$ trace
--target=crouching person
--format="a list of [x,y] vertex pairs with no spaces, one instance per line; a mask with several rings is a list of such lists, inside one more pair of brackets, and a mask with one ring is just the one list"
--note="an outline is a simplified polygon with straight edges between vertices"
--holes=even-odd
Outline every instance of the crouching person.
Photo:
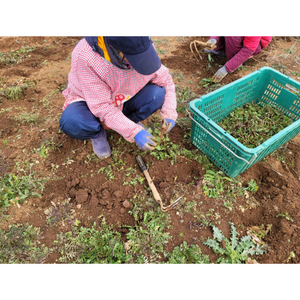
[[94,152],[100,159],[109,157],[112,152],[106,137],[105,126],[117,132],[130,142],[135,142],[141,150],[153,150],[156,145],[154,138],[143,126],[140,121],[144,120],[159,109],[162,120],[162,126],[168,133],[174,126],[177,118],[175,86],[167,68],[163,66],[149,37],[85,37],[78,42],[72,53],[71,68],[68,78],[68,85],[63,94],[66,100],[63,107],[63,111],[60,121],[60,130],[74,139],[84,140],[91,139]]
[[263,48],[267,47],[267,45],[271,42],[272,36],[226,36],[222,37],[218,36],[211,36],[207,42],[207,44],[211,47],[217,46],[214,50],[205,49],[206,52],[211,53],[222,56],[226,56],[228,61],[213,75],[214,82],[219,82],[229,73],[234,71],[244,63],[248,59],[255,55],[259,54]]

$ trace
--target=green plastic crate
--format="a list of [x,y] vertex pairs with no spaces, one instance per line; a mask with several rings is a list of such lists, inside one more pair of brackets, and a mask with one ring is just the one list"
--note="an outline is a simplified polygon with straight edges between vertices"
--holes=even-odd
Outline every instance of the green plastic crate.
[[[248,75],[225,86],[190,102],[189,108],[193,114],[192,118],[191,141],[196,147],[209,157],[210,160],[227,175],[232,178],[238,175],[293,138],[300,132],[300,83],[281,73],[269,67],[265,67]],[[248,148],[234,138],[216,123],[221,120],[236,108],[242,106],[246,103],[252,101],[268,103],[292,119],[293,123],[273,136],[263,143],[255,148]]]

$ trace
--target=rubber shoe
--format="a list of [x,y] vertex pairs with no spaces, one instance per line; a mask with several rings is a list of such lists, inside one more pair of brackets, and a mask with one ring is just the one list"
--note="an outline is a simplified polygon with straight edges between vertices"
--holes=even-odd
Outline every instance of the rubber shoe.
[[107,138],[105,130],[100,137],[99,137],[92,139],[91,138],[93,149],[98,158],[103,159],[107,158],[111,156],[111,149],[107,141]]

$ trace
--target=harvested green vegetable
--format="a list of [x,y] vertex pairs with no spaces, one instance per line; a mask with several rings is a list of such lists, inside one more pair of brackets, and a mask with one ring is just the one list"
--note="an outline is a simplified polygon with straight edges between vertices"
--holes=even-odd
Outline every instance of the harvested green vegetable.
[[245,146],[249,148],[255,148],[294,122],[290,117],[285,115],[275,108],[268,104],[251,102],[253,103],[247,103],[243,106],[235,109],[226,117],[221,120],[218,124],[222,128]]

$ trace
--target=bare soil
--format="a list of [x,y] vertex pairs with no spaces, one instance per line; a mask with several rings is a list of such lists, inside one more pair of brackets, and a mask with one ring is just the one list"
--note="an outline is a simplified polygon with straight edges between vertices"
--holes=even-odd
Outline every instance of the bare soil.
[[[7,66],[0,62],[0,87],[18,85],[28,81],[36,83],[33,87],[28,87],[17,100],[11,100],[4,97],[0,98],[0,152],[10,167],[10,172],[16,172],[16,162],[28,162],[33,164],[32,170],[48,179],[41,198],[33,197],[25,201],[20,207],[13,205],[5,213],[10,217],[1,220],[0,227],[6,230],[10,224],[21,224],[28,223],[41,228],[44,237],[43,243],[50,248],[58,233],[69,231],[75,218],[80,220],[82,226],[89,226],[95,222],[100,223],[98,216],[104,215],[108,224],[113,224],[115,229],[120,232],[125,242],[128,230],[124,225],[134,225],[135,221],[129,212],[135,195],[144,192],[148,186],[146,182],[134,186],[122,184],[125,174],[124,169],[114,173],[114,179],[109,180],[104,172],[96,172],[103,167],[108,167],[112,162],[112,157],[103,161],[91,159],[93,152],[91,142],[75,140],[59,132],[59,120],[64,100],[61,92],[66,86],[70,65],[71,53],[76,43],[82,37],[1,37],[0,42],[0,51],[5,54],[12,50],[19,50],[23,46],[36,47],[21,62]],[[195,177],[201,179],[205,173],[201,165],[180,155],[173,166],[169,160],[157,160],[147,152],[145,160],[149,166],[149,172],[162,198],[167,202],[173,199],[180,186],[187,201],[202,202],[201,209],[206,212],[213,208],[220,222],[218,226],[229,239],[229,221],[233,222],[241,236],[245,235],[250,227],[272,224],[271,230],[263,240],[268,246],[268,252],[256,258],[259,263],[266,264],[300,263],[300,134],[284,146],[283,154],[286,158],[284,162],[271,154],[264,160],[256,164],[240,175],[242,184],[253,179],[260,184],[258,191],[253,194],[257,205],[248,208],[245,197],[237,197],[232,210],[228,212],[219,200],[205,196],[200,183],[192,183]],[[207,54],[201,53],[202,59],[197,60],[191,52],[188,44],[195,39],[206,41],[208,37],[152,37],[162,61],[172,72],[175,84],[182,87],[188,87],[199,97],[208,91],[198,83],[204,78],[211,78],[226,59],[214,57],[210,68]],[[299,53],[299,43],[294,37],[276,37],[261,54],[247,61],[242,68],[226,76],[221,84],[227,84],[264,66],[274,67],[297,80],[300,70],[298,59]],[[212,235],[210,226],[193,227],[193,215],[179,208],[169,211],[172,227],[169,231],[173,237],[165,249],[170,252],[184,241],[190,244],[198,244],[204,254],[208,254],[212,262],[218,257],[201,242]],[[46,224],[47,212],[67,199],[74,211],[73,219],[54,226]],[[126,168],[133,167],[140,171],[135,158],[137,147],[126,142],[125,150],[118,155],[126,164]],[[22,111],[39,112],[40,123],[31,125],[13,119]],[[195,147],[186,142],[183,137],[185,133],[180,126],[176,125],[169,135],[171,141],[176,144],[183,144],[189,149]],[[48,141],[52,141],[55,147],[51,148],[46,159],[35,150]],[[109,142],[112,148],[117,147],[120,135],[108,129]],[[59,253],[52,253],[45,263],[58,263]],[[292,220],[279,215],[287,213]],[[288,259],[293,251],[295,257]],[[179,118],[184,117],[184,113],[180,113]],[[149,198],[152,192],[148,191]]]

